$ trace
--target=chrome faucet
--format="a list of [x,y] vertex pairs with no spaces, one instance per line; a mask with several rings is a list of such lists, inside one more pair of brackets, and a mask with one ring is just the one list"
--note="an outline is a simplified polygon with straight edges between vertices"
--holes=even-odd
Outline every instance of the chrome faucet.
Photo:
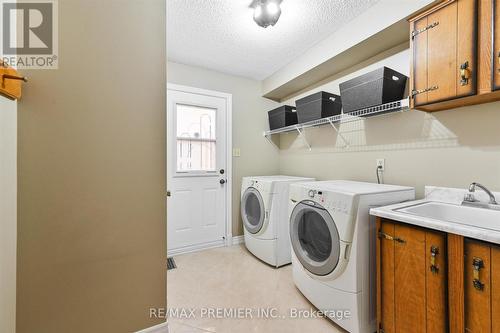
[[[479,183],[473,182],[469,187],[468,193],[466,194],[462,203],[464,205],[477,205],[481,206],[488,205],[498,205],[494,194],[483,185]],[[489,203],[487,204],[479,202],[474,196],[474,194],[476,190],[476,188],[479,188],[483,190],[489,197]]]

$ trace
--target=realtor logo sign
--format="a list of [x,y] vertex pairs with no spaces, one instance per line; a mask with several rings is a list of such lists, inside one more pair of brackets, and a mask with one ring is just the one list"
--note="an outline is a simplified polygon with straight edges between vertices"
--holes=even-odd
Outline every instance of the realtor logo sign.
[[58,63],[58,21],[57,0],[0,0],[0,16],[2,20],[0,38],[1,38],[0,49],[1,59],[5,65],[16,67],[19,69],[57,69]]

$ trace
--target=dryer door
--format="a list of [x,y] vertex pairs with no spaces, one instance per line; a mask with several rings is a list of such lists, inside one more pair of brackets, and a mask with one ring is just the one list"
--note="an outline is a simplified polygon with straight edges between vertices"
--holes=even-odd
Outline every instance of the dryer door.
[[321,276],[327,275],[335,269],[339,261],[340,249],[340,239],[337,228],[333,219],[326,209],[317,203],[312,201],[301,201],[294,209],[290,218],[290,229],[291,243],[295,254],[305,269],[313,274]]
[[244,193],[242,197],[241,204],[241,214],[243,221],[244,226],[247,231],[253,234],[257,233],[261,230],[265,220],[265,208],[263,200],[258,190],[250,186]]

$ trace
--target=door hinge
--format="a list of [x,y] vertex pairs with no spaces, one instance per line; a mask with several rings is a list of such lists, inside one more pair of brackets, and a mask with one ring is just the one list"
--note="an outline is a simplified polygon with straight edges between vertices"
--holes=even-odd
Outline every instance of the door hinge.
[[419,94],[435,90],[439,89],[439,87],[437,86],[432,86],[425,89],[417,90],[413,90],[411,93],[411,98],[415,98],[413,97]]
[[413,30],[411,34],[411,38],[414,39],[417,35],[435,27],[438,25],[439,25],[439,21],[437,21],[423,28],[417,30]]
[[396,237],[394,237],[388,234],[383,232],[379,232],[378,235],[379,238],[382,238],[387,240],[394,241],[400,243],[406,243],[406,241],[400,238]]

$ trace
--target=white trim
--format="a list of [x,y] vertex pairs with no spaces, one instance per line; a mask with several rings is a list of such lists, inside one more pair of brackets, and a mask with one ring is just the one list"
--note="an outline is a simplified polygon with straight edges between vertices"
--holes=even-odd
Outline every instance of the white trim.
[[136,332],[137,333],[167,333],[169,332],[168,328],[168,324],[169,323],[165,322],[164,323],[147,328]]
[[[232,130],[233,126],[232,121],[232,94],[181,85],[170,83],[167,82],[167,91],[169,90],[203,95],[222,98],[226,100],[226,178],[226,224],[226,232],[224,244],[226,246],[232,246],[232,195],[233,191],[232,188],[233,184],[232,173]],[[179,249],[171,250],[170,253],[180,252],[176,254],[185,253],[183,248]],[[204,247],[204,243],[200,245],[194,246],[192,248]],[[196,249],[188,252],[194,252],[200,249]],[[167,135],[167,141],[168,139],[168,133]],[[211,246],[212,248],[217,246]],[[168,101],[166,105],[168,106]]]
[[232,245],[236,245],[243,244],[244,242],[244,236],[242,235],[238,236],[233,236],[232,239]]
[[167,251],[167,256],[170,257],[189,253],[198,252],[204,250],[216,248],[223,247],[227,246],[225,241],[223,240],[218,240],[216,241],[199,244],[187,246],[170,250]]

